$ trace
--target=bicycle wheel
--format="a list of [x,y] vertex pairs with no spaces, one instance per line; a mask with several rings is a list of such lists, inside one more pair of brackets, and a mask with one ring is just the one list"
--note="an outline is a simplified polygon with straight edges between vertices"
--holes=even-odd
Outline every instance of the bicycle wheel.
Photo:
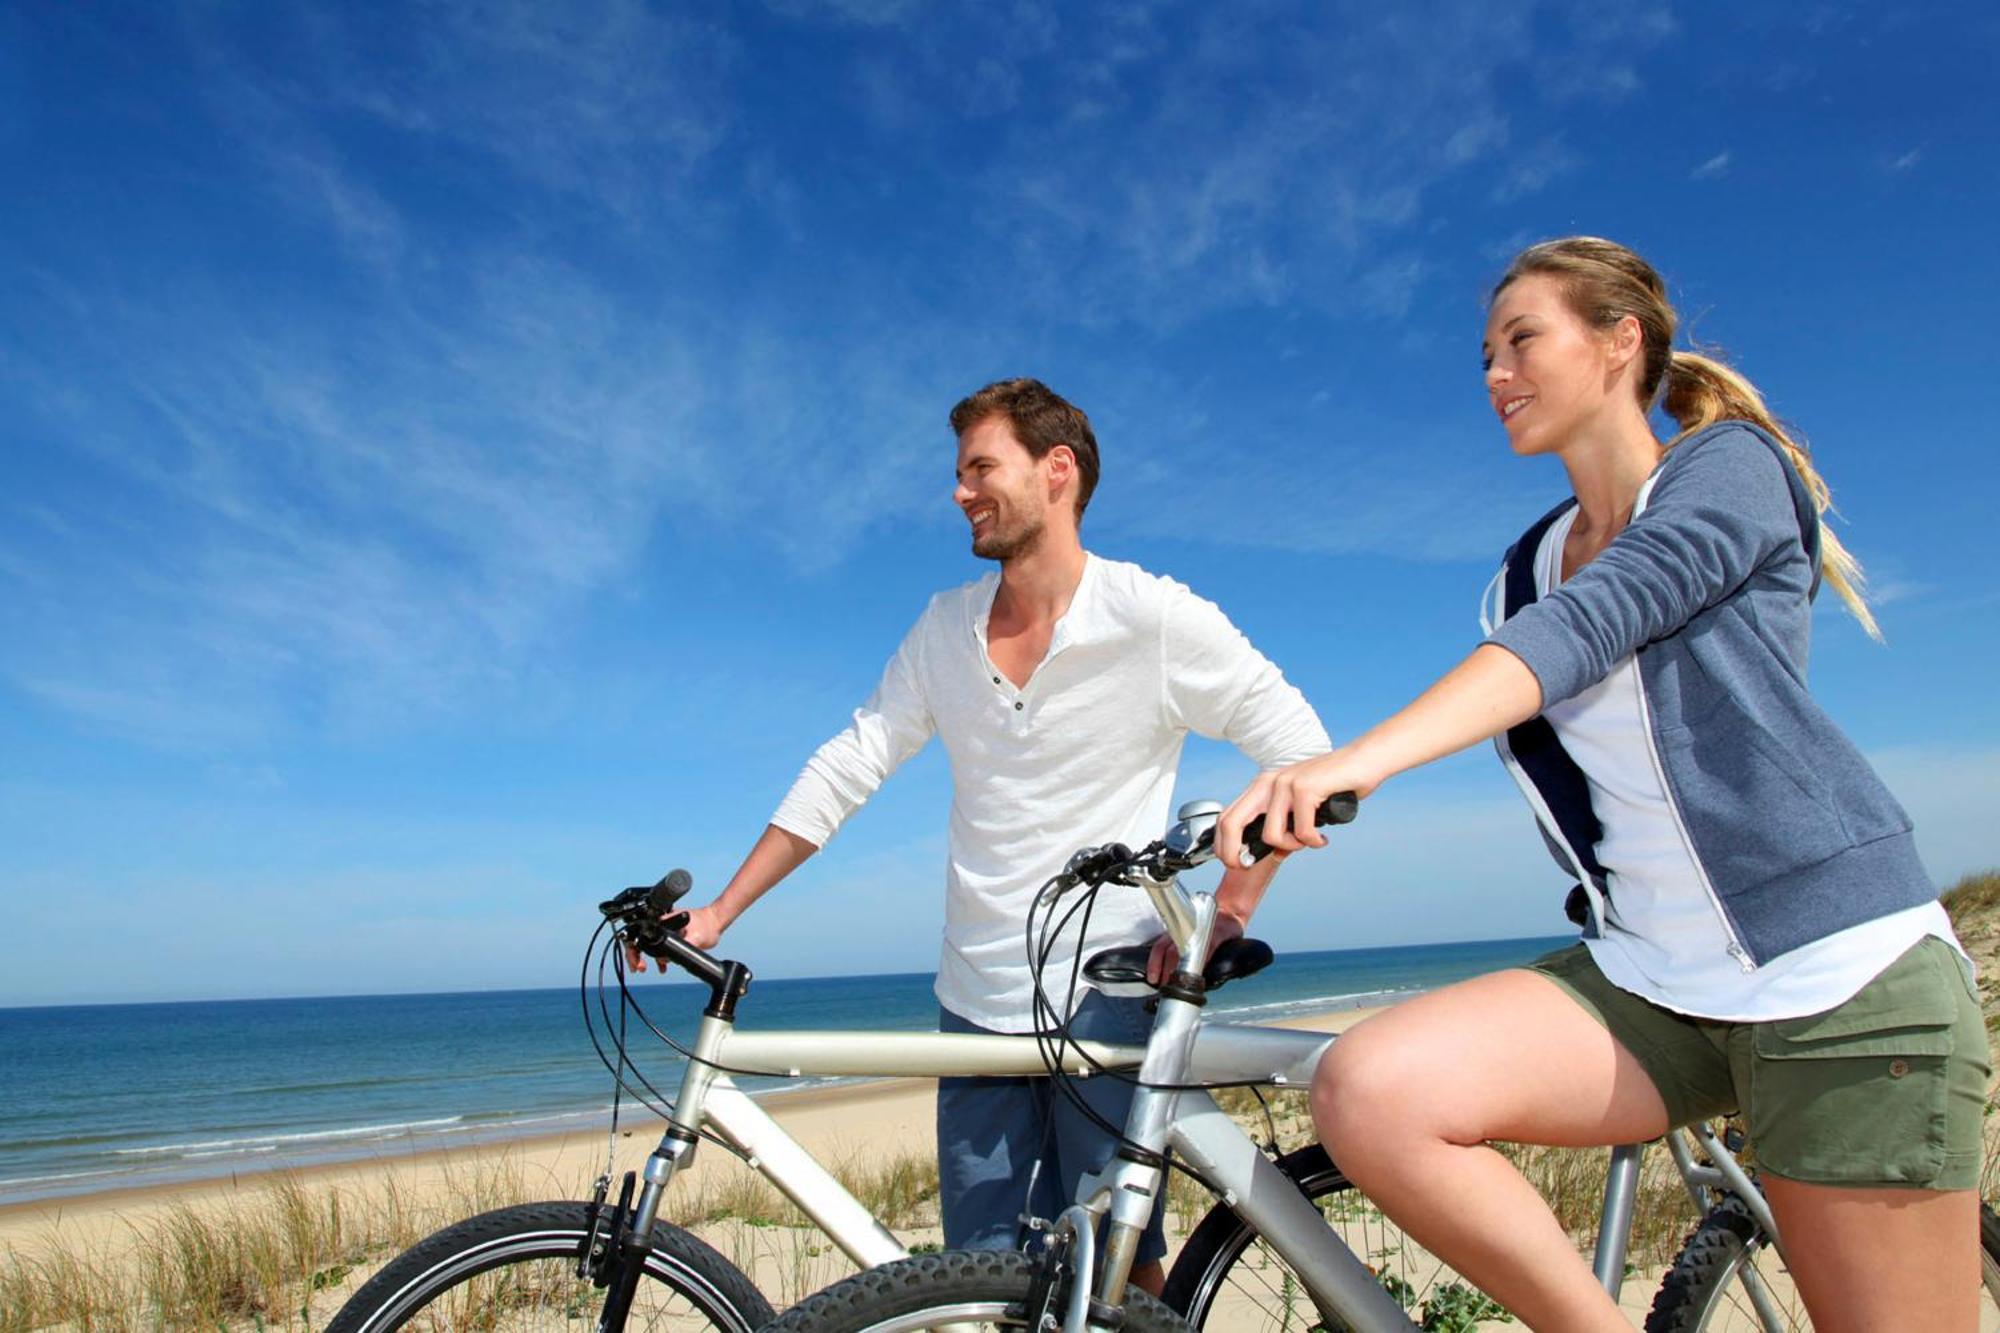
[[[1742,1202],[1731,1196],[1713,1209],[1693,1229],[1664,1279],[1645,1325],[1646,1333],[1774,1333],[1813,1328],[1781,1260]],[[1981,1203],[1981,1330],[2000,1330],[2000,1218],[1990,1206]]]
[[[767,1333],[900,1333],[947,1327],[1015,1330],[1026,1328],[1025,1306],[1036,1263],[1026,1254],[1010,1251],[958,1251],[918,1256],[868,1270],[833,1285],[797,1305],[767,1329]],[[1131,1333],[1184,1333],[1185,1324],[1167,1308],[1142,1291],[1129,1291],[1123,1328]]]
[[[1320,1329],[1338,1333],[1349,1326],[1333,1312],[1321,1310],[1283,1259],[1233,1210],[1218,1203],[1190,1233],[1166,1280],[1162,1299],[1195,1329],[1210,1328],[1236,1333]],[[1332,1231],[1375,1272],[1384,1286],[1426,1327],[1471,1328],[1483,1321],[1512,1322],[1499,1306],[1410,1239],[1352,1184],[1317,1144],[1281,1156],[1276,1165],[1314,1203]]]
[[[594,1328],[604,1293],[575,1271],[588,1230],[588,1205],[582,1202],[547,1202],[512,1206],[482,1214],[435,1233],[395,1259],[357,1291],[327,1327],[327,1333],[452,1333],[474,1329],[487,1333],[533,1333]],[[652,1248],[625,1328],[636,1333],[751,1333],[772,1318],[772,1308],[741,1271],[708,1245],[679,1228],[662,1222],[654,1225]]]

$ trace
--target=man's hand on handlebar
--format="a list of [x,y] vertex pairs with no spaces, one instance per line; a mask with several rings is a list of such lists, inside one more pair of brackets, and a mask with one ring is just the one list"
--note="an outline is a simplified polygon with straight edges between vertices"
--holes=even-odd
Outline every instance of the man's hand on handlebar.
[[[673,911],[661,919],[684,916],[686,921],[676,932],[688,943],[704,950],[712,950],[718,942],[726,924],[713,903],[703,907]],[[646,955],[629,945],[625,949],[627,970],[631,972],[644,972],[648,970]],[[660,969],[663,973],[666,968],[663,960]]]
[[[1162,933],[1153,940],[1147,963],[1146,977],[1149,984],[1160,985],[1176,970],[1179,962],[1178,950],[1167,934]],[[1219,911],[1214,919],[1208,953],[1212,957],[1216,949],[1229,940],[1241,937],[1245,931],[1245,923],[1235,915],[1225,911]]]

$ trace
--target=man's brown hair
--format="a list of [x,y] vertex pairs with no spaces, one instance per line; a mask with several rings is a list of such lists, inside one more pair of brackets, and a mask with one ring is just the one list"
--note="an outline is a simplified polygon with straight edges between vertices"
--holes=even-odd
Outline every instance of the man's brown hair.
[[965,398],[952,409],[949,419],[954,435],[962,438],[969,429],[994,416],[1006,417],[1018,442],[1038,461],[1057,445],[1069,446],[1076,460],[1077,485],[1074,497],[1075,516],[1080,520],[1100,475],[1098,445],[1086,414],[1036,379],[1023,377],[993,382]]

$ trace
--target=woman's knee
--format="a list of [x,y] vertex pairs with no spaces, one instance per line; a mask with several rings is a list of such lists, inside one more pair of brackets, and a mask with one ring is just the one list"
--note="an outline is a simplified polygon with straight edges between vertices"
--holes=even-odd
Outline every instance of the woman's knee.
[[1343,1150],[1350,1157],[1366,1152],[1372,1144],[1428,1133],[1431,1127],[1426,1105],[1430,1089],[1416,1076],[1421,1057],[1413,1061],[1409,1043],[1380,1039],[1363,1023],[1335,1042],[1319,1062],[1311,1092],[1311,1112],[1321,1140],[1337,1158]]

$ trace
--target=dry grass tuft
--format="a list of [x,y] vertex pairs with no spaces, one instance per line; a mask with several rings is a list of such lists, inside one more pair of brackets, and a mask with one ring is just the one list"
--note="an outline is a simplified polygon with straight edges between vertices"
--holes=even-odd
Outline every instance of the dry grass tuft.
[[1942,893],[1941,899],[1956,927],[1961,928],[1983,924],[1983,918],[2000,908],[2000,869],[1990,869],[1966,875]]
[[505,1161],[474,1164],[453,1172],[437,1198],[420,1204],[394,1170],[369,1186],[313,1186],[290,1174],[276,1174],[261,1189],[236,1206],[174,1207],[149,1226],[93,1241],[53,1231],[28,1248],[0,1254],[0,1333],[56,1328],[86,1333],[146,1333],[161,1329],[312,1329],[326,1321],[312,1309],[358,1275],[452,1221],[529,1197],[516,1170]]

